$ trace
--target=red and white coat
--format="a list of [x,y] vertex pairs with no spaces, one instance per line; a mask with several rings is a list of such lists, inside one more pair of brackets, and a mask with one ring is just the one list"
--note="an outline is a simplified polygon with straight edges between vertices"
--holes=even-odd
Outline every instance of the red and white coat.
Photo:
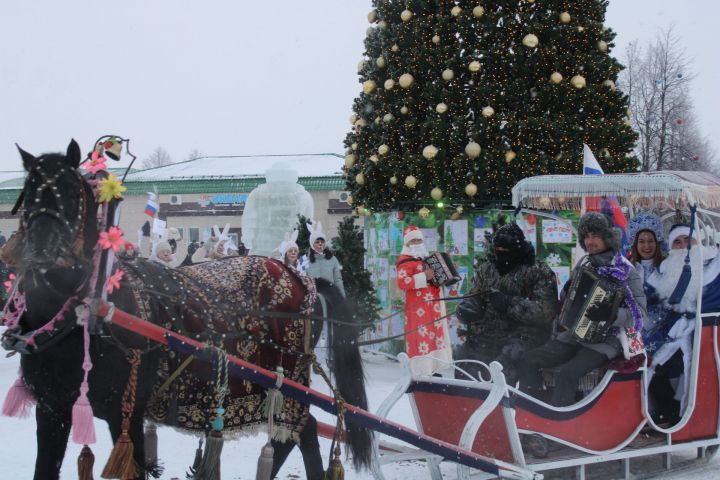
[[[435,300],[442,297],[440,288],[428,282],[425,273],[426,264],[421,259],[401,254],[396,265],[398,287],[405,292],[405,332],[406,350],[409,357],[414,357],[428,355],[444,362],[450,362],[452,358],[450,340],[448,331],[447,320],[443,319],[433,323],[428,323],[443,316],[445,312],[444,303]],[[432,365],[431,370],[442,368],[442,364]]]

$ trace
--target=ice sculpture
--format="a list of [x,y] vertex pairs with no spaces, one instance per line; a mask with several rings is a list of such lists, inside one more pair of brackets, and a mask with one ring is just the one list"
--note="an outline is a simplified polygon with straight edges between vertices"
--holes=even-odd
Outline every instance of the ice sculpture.
[[286,232],[291,231],[297,224],[299,214],[312,219],[314,210],[312,196],[298,182],[298,172],[285,163],[275,163],[266,173],[266,183],[260,185],[251,192],[246,203],[242,218],[242,241],[252,255],[258,255],[269,256],[277,254],[277,248],[283,240]]

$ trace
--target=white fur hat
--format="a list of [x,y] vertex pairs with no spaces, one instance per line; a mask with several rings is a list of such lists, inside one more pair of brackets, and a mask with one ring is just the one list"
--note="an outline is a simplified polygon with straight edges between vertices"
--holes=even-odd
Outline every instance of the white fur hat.
[[[672,249],[672,245],[675,239],[681,236],[690,236],[690,226],[685,224],[676,224],[672,226],[668,235],[668,240],[669,248]],[[698,238],[696,229],[693,232],[693,238],[697,241]]]
[[408,245],[410,241],[415,239],[424,240],[424,237],[422,231],[418,227],[414,226],[409,226],[404,229],[403,236],[403,241],[404,245]]
[[283,242],[279,245],[278,250],[280,254],[281,258],[284,258],[287,251],[291,248],[299,249],[296,242],[298,235],[298,230],[294,230],[290,233],[285,233],[285,237]]
[[309,239],[309,243],[311,248],[317,239],[322,239],[327,241],[326,235],[323,233],[321,224],[318,220],[317,222],[313,221],[313,222],[307,224],[308,229],[310,234]]

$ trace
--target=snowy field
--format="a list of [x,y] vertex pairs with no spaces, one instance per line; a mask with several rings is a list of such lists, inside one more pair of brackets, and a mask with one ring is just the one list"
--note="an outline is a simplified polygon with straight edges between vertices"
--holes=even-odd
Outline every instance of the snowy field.
[[[0,452],[3,479],[25,479],[32,478],[36,448],[35,443],[34,420],[0,417],[0,436],[4,447]],[[197,442],[193,437],[183,435],[171,429],[158,427],[159,455],[165,467],[164,480],[185,479],[186,468],[192,463]],[[222,479],[227,480],[254,480],[258,455],[266,439],[263,435],[254,438],[225,443],[222,458]],[[371,409],[375,411],[382,401],[391,391],[400,375],[400,364],[381,356],[368,354],[364,356],[368,381],[368,391]],[[709,463],[698,465],[671,474],[653,475],[650,478],[674,479],[707,480],[720,478],[720,454]],[[383,468],[388,480],[397,479],[407,480],[429,478],[423,463],[407,462]],[[92,448],[96,456],[95,477],[97,479],[112,446],[104,421],[96,420],[96,430],[98,441]],[[3,395],[13,382],[17,373],[18,356],[0,361],[0,394]],[[304,479],[304,470],[300,454],[296,448],[280,472],[279,479]],[[61,479],[77,479],[76,460],[81,447],[70,443],[62,471]],[[405,402],[397,406],[393,412],[392,419],[409,426],[414,426],[409,404]],[[613,469],[599,465],[589,469],[588,478],[615,478],[617,474],[606,474]],[[346,480],[356,480],[373,478],[368,472],[353,472],[348,462],[344,461]],[[441,467],[446,479],[456,479],[455,466],[445,461]],[[550,472],[545,478],[573,478],[570,472]],[[321,446],[326,463],[330,447],[330,440],[320,439]],[[331,423],[333,418],[321,411],[314,411],[319,420]],[[322,378],[313,378],[313,387],[321,390]],[[647,468],[657,469],[659,463],[647,461]],[[633,473],[640,473],[637,468],[633,468]]]

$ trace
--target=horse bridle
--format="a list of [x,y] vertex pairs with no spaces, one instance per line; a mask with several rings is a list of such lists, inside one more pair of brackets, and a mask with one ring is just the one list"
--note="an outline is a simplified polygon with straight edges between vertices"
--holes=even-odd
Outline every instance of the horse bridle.
[[87,206],[85,196],[85,192],[80,196],[78,213],[72,224],[64,215],[64,207],[60,200],[60,196],[56,182],[67,172],[74,174],[84,189],[86,188],[84,179],[77,170],[65,167],[61,167],[52,177],[48,176],[38,165],[29,170],[25,183],[25,187],[19,196],[12,210],[12,215],[16,214],[22,204],[28,184],[31,180],[31,176],[34,172],[41,178],[41,185],[36,189],[33,200],[35,204],[39,204],[42,200],[42,196],[45,191],[49,189],[57,205],[57,211],[46,207],[42,207],[30,213],[27,218],[21,216],[20,223],[21,227],[28,233],[31,227],[30,223],[35,218],[42,215],[49,215],[55,219],[68,230],[72,239],[71,243],[83,235],[84,218],[87,213]]

